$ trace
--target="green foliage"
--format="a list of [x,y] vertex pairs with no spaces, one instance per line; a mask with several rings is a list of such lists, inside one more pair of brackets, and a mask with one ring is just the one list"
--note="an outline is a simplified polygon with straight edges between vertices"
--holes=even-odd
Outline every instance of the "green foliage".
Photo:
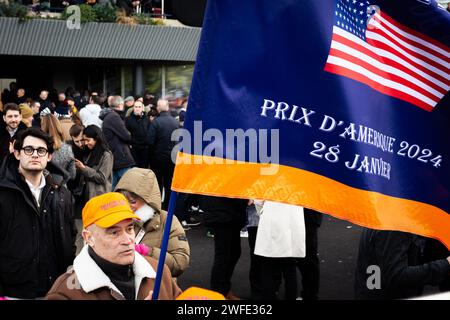
[[81,19],[81,23],[92,22],[96,22],[97,20],[96,14],[94,10],[91,5],[86,4],[82,4],[78,7],[80,7]]
[[142,13],[138,13],[140,14],[133,14],[132,17],[138,24],[147,25],[158,25],[160,24],[157,20],[153,19],[147,15]]
[[4,2],[0,3],[0,17],[15,17],[19,18],[20,21],[23,21],[29,19],[27,12],[28,12],[27,7],[15,1],[9,1],[9,4]]
[[112,6],[108,4],[97,4],[92,7],[94,11],[98,22],[116,22],[117,18],[117,16],[116,9]]
[[[85,4],[81,4],[80,6],[79,4],[81,19],[81,23],[92,22],[98,22],[96,14],[94,10],[91,5]],[[66,20],[70,17],[72,16],[67,13],[67,7],[62,14],[61,17],[62,20]]]

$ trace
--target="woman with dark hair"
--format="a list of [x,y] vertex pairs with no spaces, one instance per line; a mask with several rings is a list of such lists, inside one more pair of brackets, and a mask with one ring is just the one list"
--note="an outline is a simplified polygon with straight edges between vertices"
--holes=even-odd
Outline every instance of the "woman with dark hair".
[[108,146],[101,129],[95,125],[88,125],[83,131],[83,137],[86,149],[90,150],[84,163],[76,159],[76,166],[81,175],[80,184],[84,188],[83,192],[86,202],[93,197],[105,193],[110,192],[112,187],[113,156]]

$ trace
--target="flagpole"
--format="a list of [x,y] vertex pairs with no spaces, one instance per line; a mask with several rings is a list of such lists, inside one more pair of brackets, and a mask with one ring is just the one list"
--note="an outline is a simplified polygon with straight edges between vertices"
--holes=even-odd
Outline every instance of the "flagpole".
[[174,213],[176,204],[177,192],[171,191],[170,196],[168,212],[164,230],[163,235],[159,258],[155,282],[153,291],[152,300],[157,300],[159,295],[160,287],[163,271],[167,249],[170,232]]

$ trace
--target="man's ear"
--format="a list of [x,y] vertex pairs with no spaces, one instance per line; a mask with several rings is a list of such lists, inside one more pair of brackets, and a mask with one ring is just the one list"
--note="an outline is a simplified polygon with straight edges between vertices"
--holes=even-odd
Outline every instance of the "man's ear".
[[90,247],[94,247],[95,243],[95,241],[93,237],[91,231],[87,230],[88,229],[83,229],[82,232],[82,236],[84,240]]
[[13,153],[14,153],[15,158],[18,160],[20,160],[20,151],[14,149]]
[[48,161],[51,161],[53,154],[50,154],[49,152],[48,157]]

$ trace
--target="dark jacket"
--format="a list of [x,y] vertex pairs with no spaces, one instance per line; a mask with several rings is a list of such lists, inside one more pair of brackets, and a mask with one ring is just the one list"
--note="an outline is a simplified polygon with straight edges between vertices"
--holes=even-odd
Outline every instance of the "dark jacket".
[[52,114],[53,114],[55,110],[55,106],[48,97],[46,100],[42,100],[41,98],[38,98],[38,103],[39,101],[40,105],[39,113],[48,108]]
[[147,133],[150,125],[150,121],[144,113],[140,116],[136,116],[133,112],[131,115],[126,118],[125,121],[126,128],[128,129],[132,137],[132,144],[134,148],[134,146],[143,147],[147,145]]
[[[55,181],[49,173],[45,171],[46,184],[42,191],[40,207],[38,205],[23,177],[18,171],[19,163],[12,154],[7,157],[0,171],[0,296],[9,296],[21,298],[28,298],[43,297],[53,284],[57,277],[66,271],[71,264],[75,255],[76,248],[74,244],[76,233],[74,226],[72,212],[72,198],[70,192]],[[49,163],[46,168],[51,171],[57,171],[56,167]]]
[[131,135],[127,129],[124,122],[118,113],[112,109],[106,108],[101,111],[99,118],[103,121],[102,130],[108,143],[114,157],[114,161],[113,170],[116,170],[129,167],[134,166],[135,162],[130,151],[130,145],[132,141]]
[[239,229],[245,226],[246,222],[246,212],[248,200],[242,199],[227,198],[223,197],[203,196],[199,196],[199,204],[203,211],[206,213],[205,218],[205,222],[209,225],[219,224],[230,223],[234,225]]
[[175,119],[167,112],[161,112],[159,116],[154,120],[152,121],[148,131],[147,138],[148,143],[150,146],[151,151],[150,152],[154,159],[156,157],[160,160],[166,161],[171,159],[171,153],[174,146],[176,142],[172,141],[171,138],[173,131],[179,128],[179,125],[176,119]]
[[6,128],[6,124],[7,123],[3,122],[3,117],[4,116],[0,115],[2,119],[2,124],[0,124],[0,167],[3,160],[9,153],[9,148],[10,142],[11,142],[15,139],[19,132],[23,131],[27,128],[25,124],[22,122],[19,123],[18,129],[15,134],[12,138]]
[[[355,294],[357,299],[399,299],[417,296],[421,294],[425,285],[438,285],[450,272],[450,263],[445,259],[438,260],[427,263],[423,263],[423,251],[425,244],[425,238],[408,233],[396,231],[384,231],[365,229],[361,236],[357,267],[355,274]],[[376,274],[367,268],[370,266],[378,266],[380,269],[380,289],[369,289],[367,285],[368,278]]]
[[308,229],[308,227],[313,228],[318,228],[321,226],[323,217],[323,214],[317,211],[311,209],[305,208],[304,209],[304,215],[305,225]]

